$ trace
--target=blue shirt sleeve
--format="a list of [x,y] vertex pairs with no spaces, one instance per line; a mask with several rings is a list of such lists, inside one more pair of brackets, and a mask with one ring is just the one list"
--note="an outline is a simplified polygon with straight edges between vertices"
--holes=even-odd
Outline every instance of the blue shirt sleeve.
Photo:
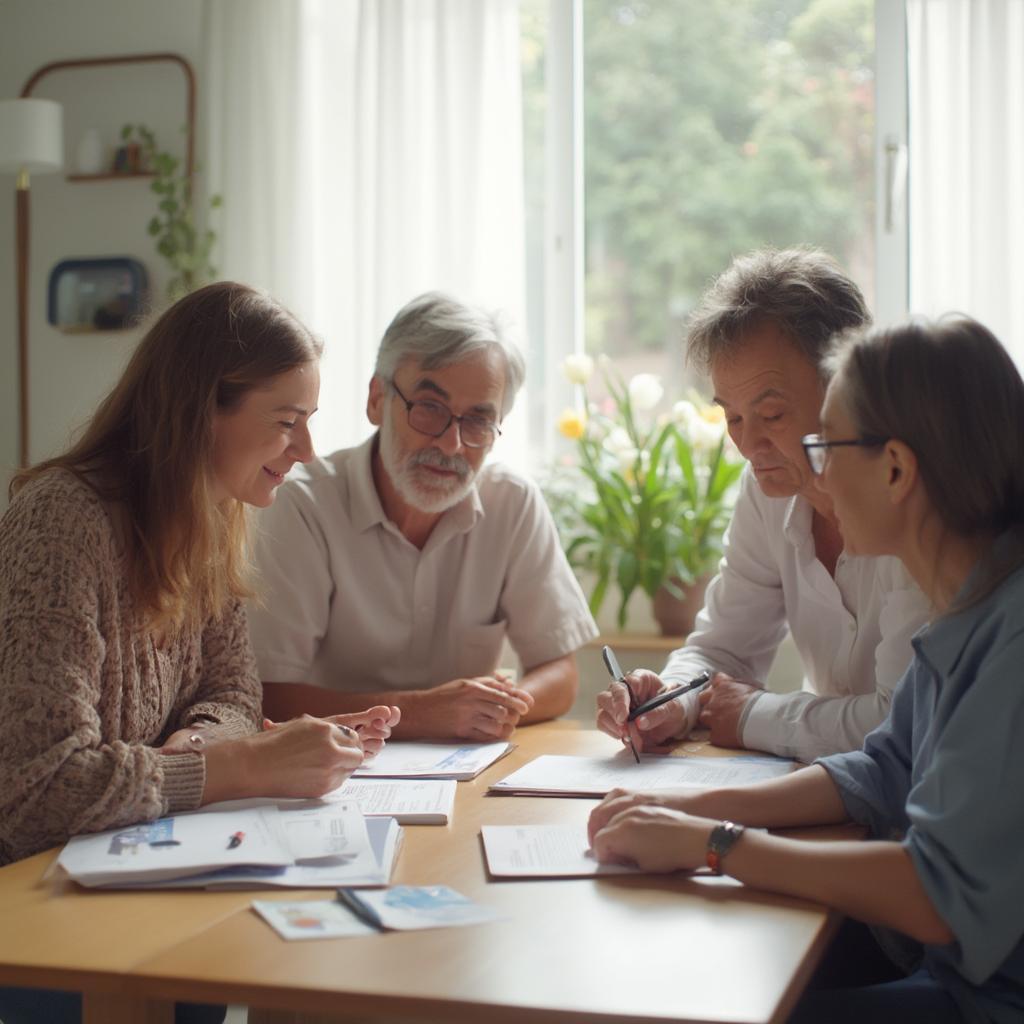
[[936,722],[942,722],[942,734],[934,755],[908,796],[907,811],[911,825],[904,843],[934,907],[956,936],[958,943],[932,950],[976,985],[986,981],[1022,941],[1024,933],[1024,806],[1020,788],[1024,772],[1024,630],[1001,638],[989,650],[980,649],[978,665],[958,665],[953,675],[974,677],[943,723],[941,700]]
[[862,750],[821,758],[816,762],[826,769],[838,789],[847,812],[854,821],[868,826],[872,837],[882,839],[902,838],[909,824],[905,805],[911,782],[915,690],[920,676],[929,670],[916,658],[896,687],[888,717],[866,737]]

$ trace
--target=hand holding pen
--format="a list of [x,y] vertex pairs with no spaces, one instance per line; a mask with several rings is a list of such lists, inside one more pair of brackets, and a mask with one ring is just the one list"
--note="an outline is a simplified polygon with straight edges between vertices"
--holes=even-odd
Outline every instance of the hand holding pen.
[[629,673],[628,684],[633,696],[631,701],[623,687],[610,687],[597,696],[597,725],[604,733],[626,742],[628,736],[639,749],[653,750],[661,748],[679,737],[686,727],[685,712],[681,703],[676,698],[688,691],[696,693],[708,683],[704,673],[680,687],[668,688],[656,673],[645,669],[638,669]]
[[[613,651],[609,646],[605,644],[602,648],[602,656],[607,669],[612,678],[624,686],[628,695],[629,707],[629,713],[638,705],[638,698],[622,670]],[[638,753],[632,731],[627,723],[626,727],[627,731],[623,739],[627,739],[636,763],[640,763],[639,753]],[[627,715],[627,722],[632,722],[632,715]]]

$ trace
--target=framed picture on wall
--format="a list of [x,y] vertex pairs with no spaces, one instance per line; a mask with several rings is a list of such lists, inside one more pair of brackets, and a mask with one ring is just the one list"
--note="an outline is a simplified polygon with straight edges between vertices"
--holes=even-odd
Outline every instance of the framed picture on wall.
[[66,332],[102,332],[130,328],[144,310],[148,289],[148,277],[144,265],[130,257],[106,257],[89,259],[70,259],[59,262],[50,273],[48,288],[48,322]]

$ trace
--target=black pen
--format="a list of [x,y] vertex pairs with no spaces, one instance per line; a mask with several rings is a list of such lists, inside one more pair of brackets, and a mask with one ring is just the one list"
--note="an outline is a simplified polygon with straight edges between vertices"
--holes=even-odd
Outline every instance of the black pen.
[[704,686],[711,678],[710,672],[704,671],[698,676],[688,682],[661,693],[630,710],[627,721],[633,721],[638,717],[686,693]]
[[[602,656],[605,664],[613,679],[622,683],[626,687],[630,700],[630,713],[627,721],[632,721],[633,717],[632,710],[636,703],[635,695],[624,675],[614,653],[608,645],[604,645],[602,649]],[[630,748],[637,764],[641,762],[631,733],[627,732]]]
[[337,888],[336,893],[336,900],[346,907],[360,920],[378,930],[383,930],[383,924],[375,911],[361,900],[355,892],[347,888]]

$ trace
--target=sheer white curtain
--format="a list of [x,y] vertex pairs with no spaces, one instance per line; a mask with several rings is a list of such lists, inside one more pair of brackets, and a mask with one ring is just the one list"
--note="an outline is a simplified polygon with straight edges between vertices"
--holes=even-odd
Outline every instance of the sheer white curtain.
[[[207,0],[206,86],[209,96],[207,131],[210,188],[223,193],[221,274],[265,287],[283,300],[326,340],[320,411],[313,421],[315,438],[322,452],[358,441],[370,432],[363,409],[379,335],[398,308],[417,293],[436,287],[507,311],[518,324],[524,324],[523,185],[518,0]],[[519,462],[520,433],[513,414],[497,453]]]
[[910,181],[910,309],[933,315],[954,309],[975,316],[992,329],[1024,368],[1024,67],[1024,0],[907,0],[908,21]]

